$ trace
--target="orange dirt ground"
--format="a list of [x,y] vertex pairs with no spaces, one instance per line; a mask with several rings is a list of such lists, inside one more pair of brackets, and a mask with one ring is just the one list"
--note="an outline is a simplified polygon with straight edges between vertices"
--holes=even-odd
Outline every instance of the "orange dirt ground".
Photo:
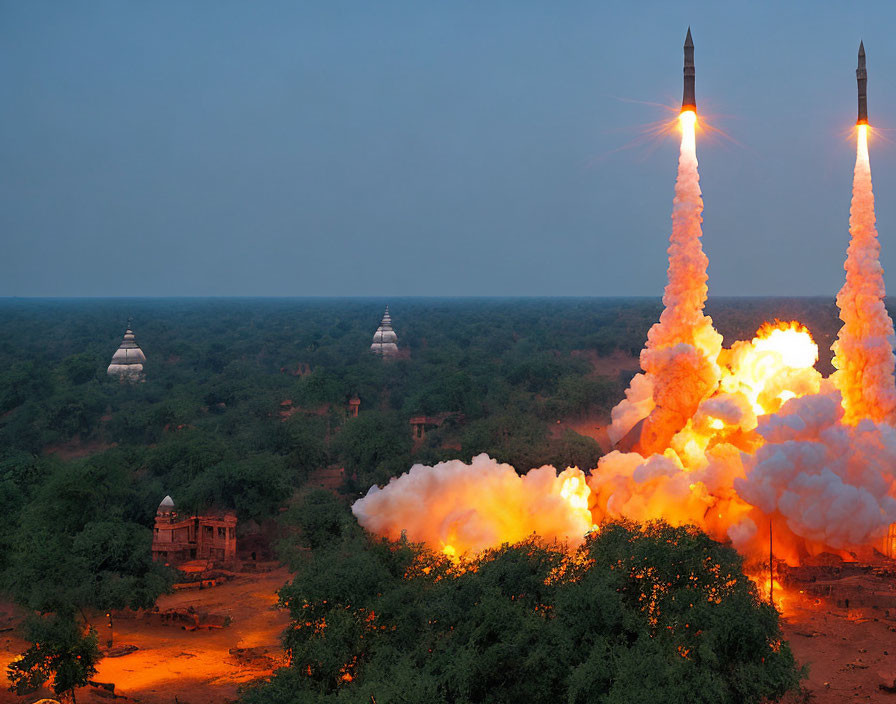
[[809,676],[802,684],[809,697],[793,696],[785,701],[793,703],[807,701],[816,704],[838,704],[842,702],[896,702],[896,693],[888,693],[880,688],[880,684],[893,685],[896,674],[896,611],[870,608],[846,609],[827,602],[789,594],[783,631],[798,661],[809,666]]
[[[160,597],[158,604],[160,610],[194,608],[198,611],[229,616],[232,624],[224,628],[187,631],[176,625],[158,625],[145,622],[141,619],[115,619],[114,646],[133,645],[139,649],[121,657],[105,658],[100,662],[95,681],[115,684],[115,693],[148,704],[172,704],[176,699],[182,704],[215,704],[237,700],[239,685],[270,675],[274,667],[285,664],[279,636],[288,624],[288,613],[276,608],[276,591],[291,577],[286,569],[281,567],[266,573],[240,575],[230,582],[205,590],[184,590]],[[0,666],[5,677],[7,663],[28,645],[12,632],[0,632]],[[52,693],[46,690],[19,697],[9,692],[5,680],[0,691],[0,702],[31,703]],[[113,700],[92,688],[78,689],[77,698],[78,704],[105,703]],[[98,617],[94,624],[98,631],[101,645],[105,645],[109,631],[104,618]],[[239,648],[253,651],[230,653]],[[0,629],[5,621],[0,613]]]

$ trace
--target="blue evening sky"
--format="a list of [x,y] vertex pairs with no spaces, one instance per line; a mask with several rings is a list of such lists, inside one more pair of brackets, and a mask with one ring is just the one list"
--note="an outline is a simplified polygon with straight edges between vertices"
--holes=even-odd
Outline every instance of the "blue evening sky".
[[[649,137],[650,125],[670,119],[681,96],[682,44],[689,23],[695,40],[698,106],[730,139],[703,132],[698,139],[711,295],[833,295],[842,283],[854,150],[856,50],[861,37],[868,52],[870,122],[880,128],[896,128],[896,4],[888,2],[480,2],[204,1],[0,1],[0,296],[335,295],[661,295],[677,156],[677,136]],[[877,212],[889,288],[896,285],[896,131],[880,129],[871,145]]]

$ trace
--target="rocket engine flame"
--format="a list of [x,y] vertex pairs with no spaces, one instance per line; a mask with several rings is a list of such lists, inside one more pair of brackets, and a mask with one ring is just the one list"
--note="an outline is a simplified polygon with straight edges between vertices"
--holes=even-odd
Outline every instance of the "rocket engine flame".
[[845,263],[846,281],[836,297],[843,325],[832,348],[834,352],[833,365],[837,369],[832,378],[842,395],[846,423],[855,424],[862,418],[893,422],[896,411],[896,386],[893,381],[896,362],[892,349],[894,341],[894,326],[884,304],[885,290],[882,267],[879,260],[880,245],[875,224],[874,201],[868,147],[869,125],[857,125],[857,148],[850,219],[850,242]]

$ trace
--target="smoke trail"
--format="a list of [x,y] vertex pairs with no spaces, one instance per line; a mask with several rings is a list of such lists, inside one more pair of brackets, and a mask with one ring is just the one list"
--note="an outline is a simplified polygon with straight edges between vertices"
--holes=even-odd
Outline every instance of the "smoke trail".
[[641,364],[644,374],[636,377],[622,402],[614,409],[610,435],[615,443],[646,417],[643,426],[627,447],[645,455],[665,449],[672,438],[695,412],[700,403],[714,391],[719,381],[720,373],[716,360],[721,349],[722,338],[713,328],[711,319],[703,314],[707,293],[707,258],[701,246],[703,201],[700,189],[696,148],[696,113],[686,110],[679,117],[682,135],[672,217],[673,225],[669,249],[668,281],[663,298],[664,308],[659,321],[650,329],[646,346],[641,355]]
[[896,386],[893,381],[896,362],[893,352],[894,326],[884,304],[885,290],[882,267],[879,260],[880,245],[875,224],[874,200],[867,140],[868,124],[857,126],[857,150],[850,217],[850,242],[845,263],[846,281],[836,297],[843,325],[832,347],[834,352],[833,365],[837,369],[832,378],[842,395],[845,412],[844,421],[853,425],[863,418],[893,422],[896,409]]

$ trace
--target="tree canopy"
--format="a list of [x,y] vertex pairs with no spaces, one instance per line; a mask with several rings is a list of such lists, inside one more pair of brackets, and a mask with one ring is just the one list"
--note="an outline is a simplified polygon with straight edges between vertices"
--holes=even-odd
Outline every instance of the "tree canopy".
[[353,702],[513,703],[662,702],[749,703],[775,699],[797,685],[800,675],[788,645],[782,639],[776,610],[760,601],[735,552],[695,530],[658,523],[645,526],[610,524],[571,554],[560,546],[543,546],[534,540],[493,550],[458,565],[415,544],[370,539],[346,526],[340,538],[307,554],[294,580],[280,591],[280,601],[291,612],[292,624],[283,638],[291,662],[268,683],[247,691],[242,704]]
[[67,616],[52,615],[42,618],[33,616],[25,625],[24,636],[33,643],[20,657],[9,664],[7,674],[12,685],[10,689],[21,695],[28,694],[49,681],[56,694],[72,692],[75,688],[85,686],[97,670],[95,666],[100,657],[97,634],[92,628],[85,634],[82,626]]

